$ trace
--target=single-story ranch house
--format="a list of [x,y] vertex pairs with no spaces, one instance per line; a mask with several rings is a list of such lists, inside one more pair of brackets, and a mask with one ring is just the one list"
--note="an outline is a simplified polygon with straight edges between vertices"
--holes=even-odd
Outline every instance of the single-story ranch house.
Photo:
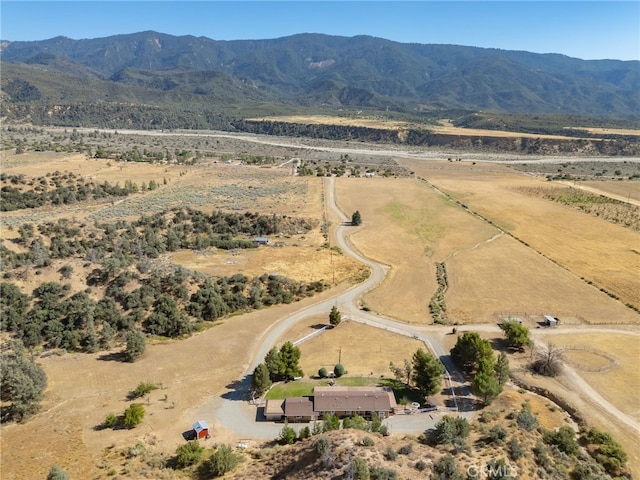
[[275,421],[284,420],[291,422],[307,422],[320,419],[325,412],[342,418],[355,415],[359,415],[365,418],[370,418],[374,412],[381,418],[386,418],[393,413],[397,405],[392,389],[388,387],[351,387],[330,386],[326,387],[315,387],[311,397],[294,397],[283,400],[267,400],[264,412],[266,419]]

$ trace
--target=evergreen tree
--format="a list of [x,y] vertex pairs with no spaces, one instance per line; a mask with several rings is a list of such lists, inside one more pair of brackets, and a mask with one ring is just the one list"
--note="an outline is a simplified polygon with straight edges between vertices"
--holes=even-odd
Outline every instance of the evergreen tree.
[[420,348],[414,353],[412,366],[413,376],[412,378],[415,385],[424,395],[432,395],[436,393],[440,390],[445,370],[444,366],[432,355]]
[[254,370],[252,377],[251,383],[252,389],[258,396],[262,396],[266,392],[268,391],[272,383],[270,377],[269,371],[264,363],[260,363]]
[[511,320],[503,322],[500,326],[504,333],[507,343],[510,348],[516,349],[521,351],[532,343],[529,333],[529,329],[520,323],[521,322]]
[[502,390],[502,387],[494,375],[485,371],[479,371],[474,377],[472,384],[473,389],[478,396],[482,397],[484,403],[488,404],[498,396]]
[[493,351],[490,342],[481,338],[477,332],[465,332],[462,336],[458,337],[456,344],[451,351],[451,356],[454,362],[465,371],[472,372],[478,369],[479,362],[481,358],[493,357]]
[[495,367],[495,372],[497,381],[500,385],[504,385],[509,380],[509,376],[510,368],[509,363],[506,352],[501,352],[498,357]]
[[339,325],[342,319],[342,315],[335,305],[333,305],[329,317],[330,324],[334,326],[335,326]]
[[362,222],[362,220],[360,212],[357,209],[352,215],[351,224],[354,226],[359,226]]

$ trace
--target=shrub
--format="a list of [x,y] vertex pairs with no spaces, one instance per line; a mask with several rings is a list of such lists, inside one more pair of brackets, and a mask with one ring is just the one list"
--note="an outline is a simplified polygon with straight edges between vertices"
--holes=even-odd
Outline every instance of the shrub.
[[113,413],[109,413],[106,417],[102,425],[103,425],[104,428],[115,428],[118,422],[118,420],[117,416]]
[[558,446],[559,450],[569,455],[575,455],[578,451],[579,447],[575,439],[575,431],[571,428],[567,426],[563,426],[558,431],[550,432],[545,432],[543,439],[546,444]]
[[465,438],[470,434],[470,426],[467,420],[463,417],[453,417],[445,415],[435,426],[434,438],[437,444],[458,444],[463,443]]
[[464,478],[462,474],[459,471],[455,463],[455,458],[451,455],[447,454],[439,459],[433,466],[433,473],[430,480],[463,480]]
[[419,460],[414,466],[418,471],[423,471],[427,468],[428,464],[423,460]]
[[516,422],[519,428],[530,431],[536,428],[538,424],[537,418],[532,414],[530,404],[525,402],[522,407],[516,418]]
[[407,444],[400,447],[400,449],[398,451],[399,454],[404,455],[408,455],[413,452],[413,447],[411,444]]
[[363,446],[367,447],[371,447],[374,446],[375,443],[373,439],[372,438],[367,436],[368,437],[364,437],[361,442]]
[[387,449],[385,450],[384,457],[387,459],[385,460],[393,461],[397,459],[397,454],[391,447],[387,447]]
[[389,469],[382,467],[375,466],[370,468],[370,480],[397,480],[397,473],[395,470]]
[[509,442],[507,446],[507,450],[509,454],[510,459],[514,460],[514,461],[519,459],[524,455],[524,451],[516,438],[512,438]]
[[370,473],[369,468],[365,460],[360,457],[355,457],[352,461],[347,467],[345,471],[345,478],[349,479],[358,480],[370,480]]
[[489,439],[491,443],[502,444],[507,435],[507,431],[503,427],[499,425],[495,425],[490,429],[489,434]]
[[145,414],[144,408],[141,404],[137,403],[132,403],[124,412],[123,425],[127,428],[133,428],[139,424],[140,424]]
[[180,469],[196,464],[201,460],[204,451],[204,447],[200,446],[198,440],[191,440],[177,447],[175,461],[176,467]]
[[328,372],[326,368],[322,367],[323,368],[320,368],[318,372],[318,376],[321,378],[327,378],[328,374]]
[[146,337],[141,331],[137,330],[132,330],[127,334],[126,341],[125,356],[129,362],[133,362],[143,354],[146,348]]
[[69,476],[67,472],[59,466],[57,465],[53,465],[55,466],[52,466],[47,476],[47,480],[68,480]]
[[325,455],[330,451],[331,447],[331,440],[327,435],[322,435],[316,439],[313,443],[313,447],[316,452],[321,456]]
[[282,445],[289,445],[295,443],[296,439],[296,433],[294,429],[285,424],[282,429],[280,433],[278,438],[278,442]]
[[232,448],[229,445],[225,444],[219,447],[209,459],[206,463],[206,470],[215,477],[221,476],[236,468],[239,462],[239,455],[233,452]]
[[311,431],[309,427],[310,426],[304,426],[300,431],[298,435],[298,439],[301,440],[308,438],[311,436]]
[[329,413],[325,413],[323,416],[323,431],[326,432],[335,430],[339,430],[340,426],[340,421],[338,417]]
[[147,382],[140,382],[137,386],[135,390],[131,394],[131,398],[134,399],[140,398],[157,389],[159,389],[157,385]]
[[480,423],[489,423],[497,419],[499,415],[497,411],[493,410],[484,410],[480,415],[478,419]]
[[345,374],[345,370],[342,364],[336,364],[334,368],[334,374],[336,377],[340,377],[344,375]]

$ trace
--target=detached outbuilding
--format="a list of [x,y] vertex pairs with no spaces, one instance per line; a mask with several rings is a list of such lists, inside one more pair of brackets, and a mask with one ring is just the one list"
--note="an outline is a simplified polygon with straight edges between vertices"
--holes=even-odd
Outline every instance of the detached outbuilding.
[[544,315],[545,321],[545,326],[550,327],[554,327],[558,326],[559,322],[559,319],[550,315]]
[[204,439],[209,438],[210,435],[209,431],[209,427],[206,422],[201,420],[194,423],[193,425],[193,429],[195,433],[194,438],[197,440],[204,438]]

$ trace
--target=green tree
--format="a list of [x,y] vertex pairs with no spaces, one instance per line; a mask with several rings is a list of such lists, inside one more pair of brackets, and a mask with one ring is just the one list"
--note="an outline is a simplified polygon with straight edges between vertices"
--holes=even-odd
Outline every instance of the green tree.
[[357,210],[352,214],[351,223],[354,226],[359,226],[362,222],[362,220],[360,212]]
[[492,374],[485,371],[479,371],[474,377],[472,384],[472,387],[475,393],[482,398],[485,405],[487,405],[493,401],[502,391],[502,387],[499,383],[495,375]]
[[154,303],[153,311],[146,321],[145,324],[147,330],[150,334],[172,337],[176,337],[190,333],[192,329],[191,324],[185,312],[180,309],[175,298],[167,294],[161,294]]
[[521,351],[532,343],[530,335],[529,329],[520,323],[521,322],[511,320],[503,322],[500,326],[503,331],[506,338],[507,344],[509,347]]
[[336,364],[334,367],[334,375],[339,378],[339,377],[343,376],[346,372],[345,369],[342,364]]
[[318,372],[318,376],[321,378],[325,378],[328,376],[328,372],[326,368],[325,367],[321,367]]
[[270,374],[271,380],[278,380],[280,376],[280,372],[283,370],[282,363],[280,353],[277,347],[273,347],[267,354],[265,357],[265,364]]
[[281,376],[286,379],[293,380],[294,378],[303,376],[303,373],[299,366],[299,361],[301,353],[299,348],[295,346],[289,341],[284,343],[280,349],[280,358],[282,367]]
[[177,468],[182,469],[198,463],[202,458],[205,449],[199,444],[198,440],[191,440],[177,447],[176,451],[175,462]]
[[251,381],[251,386],[256,395],[261,396],[268,391],[272,384],[269,371],[264,363],[260,363],[254,370]]
[[2,420],[12,419],[20,421],[36,412],[39,408],[43,393],[47,385],[47,378],[43,369],[35,363],[32,357],[28,355],[22,344],[16,341],[11,346],[9,350],[0,357],[0,399],[4,402],[10,402],[10,406],[4,406],[2,410]]
[[133,428],[141,423],[142,419],[144,418],[145,412],[143,405],[138,403],[132,403],[124,412],[123,425],[127,428]]
[[213,454],[206,463],[206,470],[215,477],[221,476],[235,469],[239,462],[239,455],[235,453],[229,445],[223,444]]
[[415,386],[425,395],[432,395],[436,393],[441,389],[445,368],[434,356],[426,352],[420,348],[414,354],[412,360],[413,381]]
[[50,470],[47,476],[47,480],[68,480],[69,478],[69,474],[63,469],[59,466],[57,465],[53,465]]
[[510,367],[506,352],[501,352],[498,357],[495,366],[495,373],[497,381],[501,385],[505,385],[509,378]]
[[125,356],[129,362],[133,362],[143,354],[146,348],[146,338],[144,334],[139,330],[135,329],[129,331],[126,337],[126,341]]
[[342,319],[342,315],[335,305],[333,305],[329,317],[329,321],[331,325],[335,326],[339,325]]
[[458,337],[456,344],[451,351],[451,356],[454,362],[461,368],[467,372],[474,372],[478,367],[480,359],[489,357],[493,358],[493,351],[491,347],[491,343],[487,340],[481,338],[477,332],[465,332],[462,336]]

